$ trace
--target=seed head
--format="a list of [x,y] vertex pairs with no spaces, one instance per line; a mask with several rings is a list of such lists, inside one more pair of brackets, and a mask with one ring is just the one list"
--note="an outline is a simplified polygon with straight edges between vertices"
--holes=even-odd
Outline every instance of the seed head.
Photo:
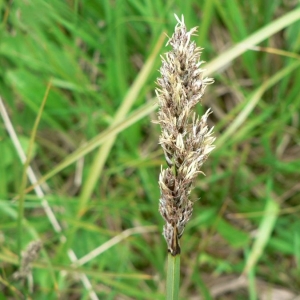
[[14,273],[14,279],[24,279],[30,275],[31,273],[31,263],[35,261],[38,257],[40,251],[42,247],[42,242],[40,241],[33,241],[28,245],[26,249],[22,254],[22,258],[21,263],[20,270]]
[[213,83],[213,78],[203,78],[204,70],[200,68],[202,61],[200,61],[201,48],[197,47],[195,43],[189,39],[197,32],[197,27],[187,31],[183,16],[181,20],[175,15],[178,22],[174,33],[167,44],[173,48],[163,56],[160,71],[161,77],[157,79],[157,86],[156,92],[159,107],[157,123],[162,127],[159,142],[163,149],[168,167],[161,170],[159,178],[160,193],[159,210],[166,223],[163,230],[163,234],[166,240],[169,252],[174,256],[180,253],[179,239],[182,235],[186,224],[192,215],[193,203],[189,198],[192,186],[203,164],[214,147],[213,143],[215,139],[212,135],[213,128],[209,129],[206,121],[211,112],[209,108],[200,119],[192,110],[196,104],[200,102],[207,85]]

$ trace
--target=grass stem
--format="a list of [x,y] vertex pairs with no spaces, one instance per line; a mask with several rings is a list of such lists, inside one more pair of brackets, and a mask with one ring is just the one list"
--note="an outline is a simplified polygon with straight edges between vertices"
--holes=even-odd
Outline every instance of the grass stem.
[[166,299],[169,300],[177,300],[179,295],[179,291],[180,271],[180,254],[178,254],[174,256],[170,253],[168,253],[168,257],[167,276],[167,294]]

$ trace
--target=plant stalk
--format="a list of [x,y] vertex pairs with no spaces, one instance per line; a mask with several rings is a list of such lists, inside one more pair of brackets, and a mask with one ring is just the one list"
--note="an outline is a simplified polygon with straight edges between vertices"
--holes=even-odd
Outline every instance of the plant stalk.
[[173,256],[169,251],[168,256],[167,277],[167,288],[166,299],[169,300],[177,300],[179,297],[179,291],[180,271],[180,254]]

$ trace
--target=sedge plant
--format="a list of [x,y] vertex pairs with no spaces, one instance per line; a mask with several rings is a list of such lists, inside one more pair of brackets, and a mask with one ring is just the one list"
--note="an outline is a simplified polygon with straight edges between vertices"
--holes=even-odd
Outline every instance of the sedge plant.
[[203,78],[204,69],[199,68],[204,61],[200,61],[201,49],[191,39],[197,30],[196,26],[187,32],[183,16],[181,20],[175,15],[177,22],[174,33],[167,43],[173,48],[162,57],[162,65],[160,69],[160,76],[157,80],[158,87],[156,91],[159,109],[157,122],[162,127],[159,142],[163,149],[167,165],[166,169],[161,168],[159,179],[160,194],[159,211],[165,221],[163,235],[166,240],[168,251],[167,286],[167,299],[177,299],[179,290],[180,264],[180,245],[179,241],[183,234],[185,226],[191,217],[194,203],[189,197],[195,180],[198,174],[203,173],[200,169],[214,147],[213,143],[215,139],[212,134],[213,129],[208,127],[207,120],[212,110],[208,109],[201,118],[192,109],[200,102],[206,87],[213,82],[213,78]]

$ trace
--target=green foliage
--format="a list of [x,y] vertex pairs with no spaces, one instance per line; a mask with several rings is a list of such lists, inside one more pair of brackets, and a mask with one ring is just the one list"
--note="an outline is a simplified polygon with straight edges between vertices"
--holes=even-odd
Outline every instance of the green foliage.
[[[34,299],[89,299],[89,293],[80,279],[86,275],[99,299],[165,299],[167,246],[161,235],[163,221],[158,212],[159,189],[157,183],[160,166],[165,163],[162,151],[158,145],[159,127],[150,121],[155,118],[155,84],[166,39],[161,38],[162,31],[171,36],[176,22],[173,14],[184,15],[188,28],[199,26],[199,35],[193,37],[198,45],[204,47],[202,57],[206,62],[207,74],[217,82],[206,90],[202,111],[209,106],[215,112],[209,117],[217,137],[217,146],[204,166],[205,176],[200,175],[191,197],[196,201],[192,218],[182,238],[180,299],[187,299],[202,295],[203,299],[225,299],[217,290],[220,280],[237,278],[244,272],[248,282],[243,289],[226,291],[233,299],[254,299],[268,287],[270,292],[275,285],[297,294],[300,289],[299,182],[299,115],[300,107],[299,36],[300,8],[293,7],[293,1],[252,1],[247,4],[234,0],[139,1],[131,0],[64,1],[17,0],[1,2],[0,51],[0,95],[24,150],[28,147],[34,124],[49,82],[51,88],[38,128],[30,163],[34,172],[41,180],[46,199],[63,229],[61,233],[54,230],[44,210],[45,204],[33,191],[25,190],[24,206],[19,210],[18,198],[22,193],[22,164],[1,118],[0,125],[0,297],[19,299],[21,294]],[[29,288],[28,281],[13,280],[13,273],[19,268],[18,251],[19,244],[24,251],[28,243],[35,239],[43,240],[43,249],[37,261],[32,264],[33,290]],[[76,267],[70,261],[67,249],[73,249],[78,258],[86,258],[86,262]],[[257,44],[265,49],[253,49]]]

